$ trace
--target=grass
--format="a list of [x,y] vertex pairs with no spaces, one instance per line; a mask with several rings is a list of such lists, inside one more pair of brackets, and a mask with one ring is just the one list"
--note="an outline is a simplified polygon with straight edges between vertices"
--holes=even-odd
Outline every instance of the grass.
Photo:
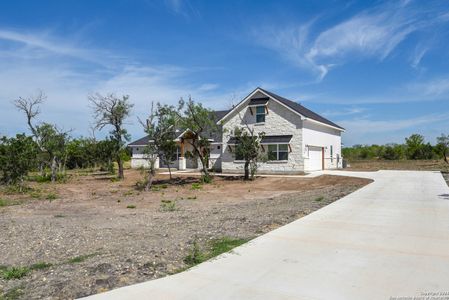
[[6,280],[19,279],[25,276],[29,273],[31,269],[27,267],[3,267],[1,270],[1,277]]
[[54,200],[58,198],[58,195],[56,193],[52,192],[51,192],[47,194],[46,199],[50,201]]
[[52,266],[52,264],[44,262],[38,262],[28,267],[20,266],[16,267],[14,266],[10,267],[4,266],[0,266],[0,277],[1,277],[6,280],[19,279],[23,278],[24,277],[32,271],[37,270],[42,270],[48,268]]
[[152,191],[160,191],[162,189],[166,189],[168,188],[168,184],[160,184],[158,185],[153,185],[151,188]]
[[135,209],[136,207],[136,205],[129,205],[125,208],[131,209]]
[[324,198],[323,196],[322,196],[320,196],[314,199],[315,202],[320,202],[325,199]]
[[23,295],[23,287],[22,285],[13,288],[7,291],[6,293],[0,294],[0,300],[13,300],[20,299]]
[[77,256],[68,260],[67,263],[72,264],[84,262],[86,260],[99,254],[97,253],[94,253],[85,255]]
[[193,190],[198,190],[202,189],[202,185],[199,183],[192,183],[191,188]]
[[37,199],[43,198],[42,197],[42,195],[40,191],[38,190],[34,190],[29,193],[30,197]]
[[161,211],[168,212],[172,212],[177,210],[176,203],[176,201],[174,200],[161,200],[161,204],[160,207]]
[[8,206],[19,205],[20,203],[19,201],[6,199],[0,199],[0,207],[4,207]]
[[[222,237],[224,238],[215,239],[210,241],[207,246],[208,250],[202,251],[196,239],[193,243],[192,249],[189,254],[185,257],[183,261],[188,267],[192,267],[203,262],[227,252],[231,251],[232,249],[241,245],[249,241],[246,239],[236,239],[228,237]],[[177,271],[182,271],[181,269]]]
[[349,170],[381,170],[383,169],[388,170],[420,170],[449,171],[449,164],[447,164],[442,160],[376,160],[372,160],[351,160],[348,162],[350,166]]
[[30,269],[33,270],[41,270],[46,269],[52,266],[52,264],[50,263],[43,262],[39,262],[37,263],[36,263],[30,266]]

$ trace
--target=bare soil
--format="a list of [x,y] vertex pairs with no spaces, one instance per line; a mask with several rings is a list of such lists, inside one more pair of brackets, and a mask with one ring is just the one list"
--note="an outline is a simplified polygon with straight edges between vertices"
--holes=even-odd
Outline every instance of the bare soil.
[[226,237],[251,239],[310,213],[368,184],[369,180],[358,178],[331,176],[322,176],[315,178],[258,178],[252,182],[245,182],[238,178],[215,178],[213,184],[197,185],[198,178],[190,177],[176,178],[175,183],[167,184],[168,176],[158,175],[155,190],[150,192],[139,191],[134,184],[142,178],[138,171],[127,170],[125,181],[113,182],[109,176],[74,175],[64,184],[32,183],[34,191],[24,195],[11,195],[0,191],[0,198],[6,203],[21,203],[17,205],[0,207],[0,266],[16,267],[21,266],[28,267],[39,262],[52,263],[51,267],[31,271],[23,278],[7,280],[0,277],[0,300],[3,294],[22,299],[68,299],[80,297],[135,283],[162,277],[178,271],[186,266],[183,260],[190,252],[195,239],[203,248],[210,239]]
[[449,164],[445,163],[442,159],[440,160],[369,160],[349,161],[349,165],[348,170],[372,171],[381,170],[422,170],[445,171],[449,171]]
[[347,170],[354,171],[366,171],[389,170],[404,170],[441,171],[443,177],[448,185],[449,187],[449,165],[441,159],[441,160],[377,160],[368,160],[350,161]]

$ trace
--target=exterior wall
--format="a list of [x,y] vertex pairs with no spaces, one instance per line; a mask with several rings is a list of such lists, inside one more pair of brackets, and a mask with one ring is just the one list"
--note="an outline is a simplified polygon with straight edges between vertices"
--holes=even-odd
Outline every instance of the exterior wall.
[[[132,168],[138,168],[142,167],[147,168],[149,167],[148,160],[146,160],[144,152],[145,146],[139,147],[131,147],[132,150],[131,165]],[[186,168],[192,168],[196,169],[200,165],[199,160],[192,158],[186,158]],[[156,165],[156,169],[169,167],[165,165],[158,159]],[[193,151],[193,147],[188,143],[186,141],[185,146],[185,152],[189,151]],[[179,161],[177,160],[170,165],[170,167],[175,168],[179,168]],[[215,160],[219,159],[220,155],[216,155]]]
[[221,171],[222,169],[222,163],[221,159],[222,153],[222,145],[220,144],[213,144],[212,143],[211,148],[209,167],[211,168],[215,171]]
[[[291,151],[289,153],[287,161],[276,161],[261,163],[258,169],[259,173],[277,173],[290,174],[301,173],[304,171],[302,137],[302,122],[300,117],[295,113],[276,102],[270,99],[268,103],[268,114],[266,114],[264,124],[256,123],[255,110],[253,106],[253,115],[251,115],[250,109],[245,102],[239,112],[235,112],[230,116],[228,116],[226,121],[223,125],[224,132],[222,150],[222,168],[223,172],[236,173],[244,173],[244,162],[240,161],[235,161],[233,152],[230,152],[227,142],[231,136],[230,132],[234,130],[236,126],[241,127],[246,125],[242,118],[257,132],[265,132],[266,135],[294,135],[290,141]],[[266,97],[264,94],[256,94],[251,98]],[[268,146],[264,146],[266,152]]]
[[[324,147],[324,165],[325,169],[333,169],[342,167],[341,148],[341,131],[324,126],[316,123],[312,121],[305,120],[303,123],[303,150],[302,148],[306,169],[307,171],[308,161],[308,145],[322,147]],[[333,153],[332,158],[330,149],[331,144],[333,147]]]
[[[147,159],[145,159],[144,148],[144,146],[140,147],[132,147],[131,169],[132,168],[138,168],[142,167],[146,168],[150,167]],[[155,164],[156,169],[160,168],[159,167],[159,158],[158,158]]]

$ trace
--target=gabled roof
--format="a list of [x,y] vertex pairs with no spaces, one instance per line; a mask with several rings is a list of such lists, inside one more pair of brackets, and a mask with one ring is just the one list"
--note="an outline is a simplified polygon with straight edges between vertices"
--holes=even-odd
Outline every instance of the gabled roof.
[[[150,140],[148,135],[139,139],[128,144],[128,146],[135,147],[142,146],[146,146]],[[229,111],[230,110],[224,110],[220,111],[213,111],[214,116],[213,117],[216,122],[226,115]],[[181,134],[177,137],[177,139],[183,135],[188,129],[179,128],[175,131]],[[211,136],[212,135],[206,133],[205,135],[209,135],[208,138],[212,140],[221,140],[221,136]],[[218,135],[221,135],[221,133],[218,133]]]
[[146,146],[150,140],[148,135],[146,136],[141,138],[128,144],[128,146],[135,146],[133,147],[140,146]]
[[274,93],[270,92],[258,87],[246,97],[242,101],[226,114],[218,121],[220,121],[225,117],[233,110],[240,106],[244,102],[252,95],[256,92],[259,91],[264,94],[277,101],[289,108],[300,115],[304,117],[315,121],[335,128],[344,131],[344,128],[327,119],[316,113],[310,110],[298,103],[280,96]]

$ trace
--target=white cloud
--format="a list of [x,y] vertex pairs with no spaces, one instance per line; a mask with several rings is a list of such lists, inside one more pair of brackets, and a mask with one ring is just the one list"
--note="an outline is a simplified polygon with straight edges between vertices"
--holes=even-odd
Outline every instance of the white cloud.
[[345,108],[347,109],[331,110],[325,111],[321,113],[323,115],[327,117],[344,116],[359,114],[366,111],[366,109],[362,108]]
[[[390,3],[364,11],[344,21],[314,34],[313,29],[317,27],[316,21],[311,22],[297,26],[288,26],[281,28],[277,26],[268,27],[263,30],[255,30],[253,34],[259,44],[275,51],[299,67],[315,74],[319,80],[323,79],[332,67],[344,64],[357,59],[370,58],[375,58],[381,61],[390,55],[397,47],[403,41],[413,33],[422,31],[440,23],[448,21],[447,12],[443,12],[427,10],[421,10],[414,8],[406,2],[400,3]],[[424,48],[418,50],[411,63],[417,66],[428,49]]]
[[9,57],[19,59],[40,59],[57,55],[57,58],[63,57],[68,58],[72,58],[106,66],[111,66],[111,60],[120,59],[105,51],[89,48],[83,48],[73,43],[68,43],[66,39],[64,40],[56,38],[48,32],[21,32],[12,30],[0,29],[0,41],[8,45],[8,50],[0,51],[0,55],[4,57]]
[[189,0],[165,0],[166,5],[174,14],[183,16],[187,18],[191,16],[191,15],[195,16],[199,16],[200,15],[198,10],[194,8],[194,7],[190,2]]
[[444,95],[445,97],[449,96],[449,77],[440,77],[442,78],[437,78],[422,82],[415,82],[407,85],[407,88],[410,93],[417,93],[431,99],[439,98]]
[[[443,113],[441,114],[431,114],[405,119],[384,120],[363,118],[356,118],[347,120],[339,121],[338,124],[343,126],[350,135],[344,137],[345,145],[360,144],[386,143],[400,140],[412,133],[425,131],[429,131],[423,128],[427,125],[433,125],[442,122],[447,122],[449,119],[449,113]],[[431,140],[432,137],[427,134],[426,135],[427,140]]]
[[[116,59],[115,55],[107,51],[78,47],[63,46],[68,44],[62,39],[57,39],[52,36],[44,38],[45,34],[25,34],[0,29],[0,56],[6,59],[0,59],[0,127],[3,133],[13,134],[27,130],[23,116],[12,106],[12,101],[20,96],[26,97],[31,95],[41,88],[48,96],[46,103],[42,106],[41,120],[57,123],[61,127],[74,129],[73,134],[77,135],[88,134],[88,129],[91,118],[91,112],[88,106],[87,95],[94,92],[113,92],[117,94],[129,94],[131,101],[135,104],[134,115],[130,120],[134,123],[130,128],[131,133],[137,136],[142,133],[136,121],[136,116],[142,116],[149,110],[151,100],[174,104],[182,97],[190,96],[210,107],[214,108],[223,95],[217,91],[218,85],[210,83],[196,82],[190,79],[195,72],[201,72],[192,68],[186,69],[175,66],[165,65],[154,66],[140,65],[129,59]],[[107,53],[101,60],[101,65],[95,60],[90,60],[92,53]],[[37,49],[40,55],[35,55]]]

